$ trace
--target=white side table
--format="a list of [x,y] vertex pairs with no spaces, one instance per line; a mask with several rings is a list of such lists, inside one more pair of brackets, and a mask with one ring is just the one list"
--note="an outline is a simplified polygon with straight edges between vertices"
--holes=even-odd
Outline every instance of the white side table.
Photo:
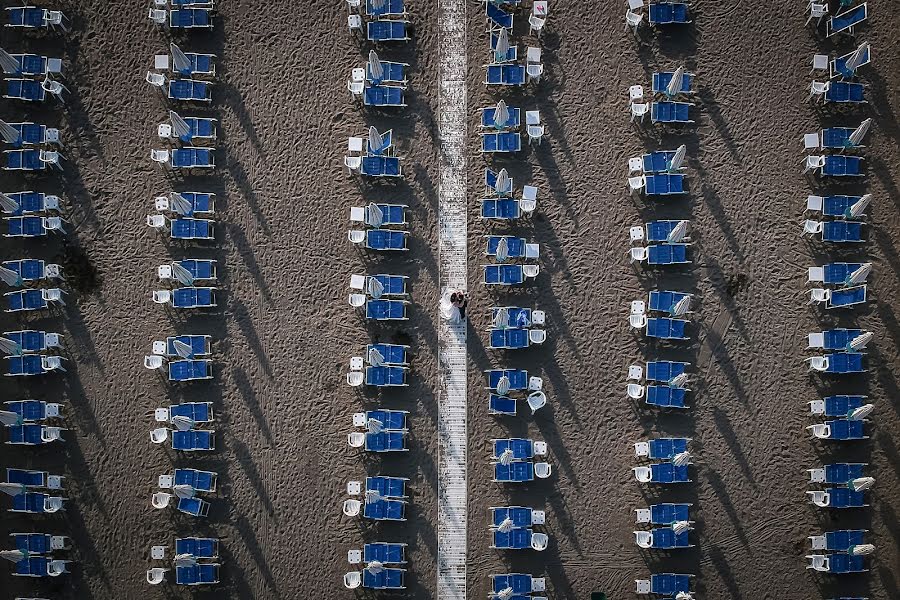
[[539,110],[534,110],[532,111],[526,111],[526,125],[540,125],[540,114]]
[[363,152],[364,142],[363,138],[359,137],[350,137],[348,140],[348,151],[351,153],[359,153]]
[[167,71],[169,68],[169,55],[165,54],[157,55],[154,56],[154,69]]
[[629,94],[631,102],[642,100],[643,98],[643,87],[640,85],[634,85],[629,87]]

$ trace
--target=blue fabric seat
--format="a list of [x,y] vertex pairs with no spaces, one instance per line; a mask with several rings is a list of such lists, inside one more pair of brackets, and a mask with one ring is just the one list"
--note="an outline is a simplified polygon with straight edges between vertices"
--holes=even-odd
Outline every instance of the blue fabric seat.
[[684,175],[680,174],[658,173],[656,174],[646,175],[644,179],[645,183],[644,189],[646,195],[667,195],[680,194],[684,193]]

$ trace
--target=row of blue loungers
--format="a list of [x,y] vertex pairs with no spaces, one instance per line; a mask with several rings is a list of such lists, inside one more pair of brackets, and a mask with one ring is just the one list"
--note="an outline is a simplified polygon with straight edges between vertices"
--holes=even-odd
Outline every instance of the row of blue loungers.
[[[378,534],[377,538],[347,552],[350,569],[342,578],[346,589],[401,590],[406,588],[407,545]],[[350,209],[350,221],[355,228],[348,232],[349,241],[366,252],[378,252],[390,257],[408,251],[408,207],[403,204],[370,202]],[[409,499],[408,478],[380,474],[366,476],[364,481],[349,481],[342,511],[345,516],[378,522],[402,522],[406,520]],[[384,394],[409,385],[410,349],[407,345],[379,342],[366,345],[361,356],[352,357],[346,379],[349,387],[369,389]],[[349,304],[363,313],[366,321],[404,321],[408,319],[409,301],[408,277],[388,273],[351,274]],[[406,106],[407,64],[382,58],[370,47],[366,63],[352,71],[348,86],[352,96],[361,99],[364,106],[370,108],[397,108]],[[407,411],[379,407],[352,414],[352,430],[347,437],[349,447],[376,455],[408,451],[409,428]],[[369,127],[364,136],[350,138],[344,164],[350,172],[377,181],[389,181],[403,176],[394,133]],[[404,0],[363,0],[355,6],[350,2],[349,28],[355,33],[361,31],[365,20],[365,37],[370,45],[389,47],[393,43],[403,43],[410,39],[410,24]]]
[[[214,310],[217,306],[218,261],[201,257],[215,241],[215,194],[184,185],[181,189],[151,199],[156,212],[147,216],[147,225],[188,252],[186,257],[170,259],[157,267],[155,273],[161,285],[152,294],[152,302],[176,309],[193,311]],[[196,170],[207,171],[214,168],[214,145],[217,139],[218,120],[210,117],[182,114],[180,109],[167,111],[168,118],[157,126],[159,140],[171,144],[167,149],[151,151],[153,160],[189,176]],[[219,543],[218,538],[188,536],[175,538],[173,549],[166,545],[154,545],[149,552],[154,563],[146,572],[148,584],[157,585],[166,581],[168,571],[174,571],[174,584],[189,586],[213,585],[220,582]],[[213,402],[187,400],[153,410],[156,427],[150,434],[151,444],[171,445],[177,456],[202,456],[216,450],[215,416]],[[211,103],[217,57],[212,54],[189,52],[171,42],[168,55],[158,55],[146,81],[162,89],[170,102],[207,104]],[[143,362],[146,369],[159,370],[167,381],[179,384],[208,381],[214,377],[212,337],[201,333],[182,333],[154,341]],[[195,518],[207,518],[218,484],[218,473],[193,467],[175,468],[158,476],[157,490],[151,495],[151,505],[158,510],[172,509]],[[150,8],[150,18],[170,30],[207,30],[213,27],[213,4],[184,0],[172,0],[170,10]],[[161,561],[172,561],[166,566],[156,566]]]
[[[804,149],[813,153],[804,157],[804,170],[822,177],[811,180],[816,187],[857,180],[864,174],[862,153],[873,119],[849,122],[846,127],[831,127],[803,136]],[[836,191],[831,193],[818,193],[807,198],[806,210],[815,216],[802,222],[804,234],[820,237],[828,249],[841,247],[856,248],[865,241],[864,230],[866,212],[873,200],[872,194],[852,195]],[[826,327],[808,334],[807,348],[822,352],[807,359],[810,372],[823,375],[829,384],[845,380],[849,383],[868,369],[867,347],[875,338],[875,334],[858,327]],[[816,286],[810,292],[809,304],[825,306],[827,316],[844,315],[867,301],[867,282],[872,270],[872,263],[861,261],[827,263],[808,268],[808,281]],[[810,484],[817,489],[805,492],[811,504],[817,508],[849,510],[868,506],[866,495],[875,482],[864,463],[840,462],[840,454],[831,453],[832,462],[808,470]],[[867,439],[866,418],[876,407],[864,394],[833,393],[809,403],[811,415],[825,420],[807,427],[814,440],[843,442]],[[838,575],[868,571],[865,557],[876,549],[866,538],[866,530],[827,528],[809,539],[811,553],[807,555],[807,568],[822,573]],[[809,98],[836,105],[865,103],[864,85],[856,80],[861,68],[871,63],[872,53],[868,43],[854,43],[855,49],[836,58],[825,55],[816,59],[827,59],[813,68],[828,69],[829,78],[825,83],[813,82]],[[863,2],[827,19],[827,36],[852,31],[867,19],[867,7]]]
[[[4,310],[14,316],[47,312],[65,306],[65,292],[57,286],[64,276],[62,266],[26,256],[0,263],[0,284],[12,289],[4,292]],[[69,572],[71,539],[52,530],[59,526],[48,521],[36,528],[51,532],[34,531],[34,524],[24,526],[21,533],[12,533],[0,548],[6,558],[13,560],[13,576],[37,578],[56,577]],[[4,237],[21,239],[28,245],[30,239],[41,239],[53,234],[65,235],[65,223],[60,216],[61,202],[59,196],[28,190],[3,192],[0,196]],[[34,399],[6,400],[0,407],[4,444],[16,446],[42,446],[64,442],[63,407],[60,403]],[[4,354],[4,376],[34,376],[65,371],[62,355],[63,336],[57,332],[22,328],[0,333],[0,354]],[[59,129],[27,121],[20,123],[0,122],[3,143],[12,149],[4,150],[3,169],[11,171],[43,171],[51,167],[61,168]],[[64,477],[44,471],[7,467],[3,491],[11,498],[7,510],[18,515],[49,515],[65,510]],[[5,65],[4,98],[42,102],[50,89],[61,97],[63,86],[53,79],[62,71],[62,59],[32,54],[9,54],[0,48],[3,61],[18,64],[15,70]],[[61,12],[26,6],[4,9],[5,26],[23,32],[54,29],[65,30],[67,20]]]

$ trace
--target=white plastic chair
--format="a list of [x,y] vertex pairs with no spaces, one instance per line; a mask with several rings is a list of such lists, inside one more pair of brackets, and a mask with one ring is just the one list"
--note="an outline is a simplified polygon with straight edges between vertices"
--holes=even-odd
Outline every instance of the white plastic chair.
[[651,520],[651,513],[650,509],[635,509],[636,517],[636,523],[649,523]]
[[803,234],[808,234],[813,235],[822,233],[824,225],[819,221],[806,219],[803,223]]
[[68,91],[62,83],[53,80],[47,75],[40,85],[45,92],[52,94],[60,100],[63,100],[63,91]]
[[166,77],[162,74],[148,71],[144,79],[150,84],[156,87],[161,88],[166,85]]
[[359,9],[361,4],[361,0],[347,0],[348,10],[352,12],[353,12]]
[[643,398],[645,393],[645,389],[643,385],[631,383],[627,385],[627,394],[629,398],[635,399],[639,399]]
[[354,589],[359,588],[362,582],[361,577],[361,573],[358,571],[353,571],[345,573],[343,580],[344,586],[348,589]]
[[527,185],[523,187],[522,196],[520,203],[520,207],[523,212],[533,212],[536,208],[538,187]]
[[545,462],[534,463],[534,473],[536,477],[541,479],[545,479],[550,477],[552,473],[552,468],[550,464]]
[[828,302],[831,297],[831,289],[816,288],[810,289],[810,301],[806,304],[809,305],[815,303],[819,303]]
[[830,506],[830,494],[824,491],[806,491],[807,495],[810,497],[810,501],[816,505],[823,508]]
[[529,342],[532,344],[542,344],[546,339],[547,335],[545,330],[531,329],[529,332]]
[[352,96],[356,97],[361,96],[364,92],[365,86],[364,82],[359,82],[348,80],[347,85],[348,90]]
[[353,499],[346,499],[343,504],[342,511],[344,515],[352,517],[359,516],[362,504],[359,500]]
[[831,429],[829,425],[825,424],[816,424],[807,427],[806,429],[810,431],[813,436],[819,439],[826,439],[830,438],[831,434]]
[[344,156],[344,164],[348,169],[351,174],[361,168],[361,162],[362,158],[358,156]]
[[152,302],[159,304],[166,304],[170,303],[171,299],[171,292],[168,290],[155,290],[152,294]]
[[639,329],[644,329],[647,325],[648,321],[648,317],[644,314],[634,314],[629,316],[629,323],[632,328]]
[[164,164],[168,164],[170,159],[170,154],[169,150],[163,149],[160,150],[156,149],[151,149],[151,159],[158,163]]
[[164,568],[155,567],[147,570],[147,582],[152,585],[157,585],[161,583],[165,580],[165,573],[169,570]]
[[365,232],[360,230],[351,230],[347,232],[349,241],[355,244],[359,244],[365,242]]
[[535,278],[539,273],[539,265],[534,265],[529,264],[529,265],[522,265],[523,275],[527,278]]
[[823,82],[814,81],[811,83],[810,94],[808,100],[815,98],[816,100],[820,100],[824,98],[824,94],[829,90],[830,84],[829,82]]
[[353,448],[360,448],[364,446],[366,439],[366,434],[361,432],[352,432],[347,435],[348,445]]
[[813,569],[820,572],[829,572],[830,568],[830,560],[828,556],[822,555],[807,555],[806,558],[810,560],[810,564],[806,567],[809,569]]
[[809,8],[810,14],[805,24],[808,25],[813,19],[817,19],[817,25],[821,23],[821,21],[828,13],[828,5],[824,3],[809,2]]
[[643,189],[645,185],[645,176],[637,176],[635,177],[628,177],[627,181],[630,192],[633,194]]
[[635,36],[637,36],[639,27],[643,19],[643,13],[636,13],[630,9],[626,11],[625,22],[625,28],[626,32],[630,27],[632,29]]
[[48,565],[48,575],[53,577],[58,576],[64,573],[68,573],[66,564],[71,561],[59,560],[51,560]]
[[533,414],[534,414],[547,403],[547,398],[545,393],[541,391],[536,391],[531,393],[527,397],[527,402]]
[[346,378],[348,386],[355,387],[359,387],[364,381],[364,374],[359,371],[352,371],[347,374]]
[[156,214],[158,215],[147,215],[146,222],[147,225],[156,229],[159,231],[168,231],[168,226],[167,221],[164,215]]
[[149,19],[160,25],[165,25],[167,18],[167,11],[165,10],[150,8],[149,13]]
[[549,538],[546,534],[540,533],[532,533],[531,545],[532,549],[536,551],[542,551],[546,549],[549,543]]
[[150,438],[152,443],[156,444],[160,444],[165,442],[168,438],[168,429],[164,427],[160,428],[156,428],[150,432]]
[[809,367],[811,371],[813,370],[822,372],[827,370],[829,366],[829,362],[828,357],[824,356],[814,356],[805,360],[809,363]]
[[823,155],[810,155],[805,158],[803,162],[804,166],[802,173],[804,174],[810,171],[813,171],[824,167],[827,158]]
[[63,509],[64,499],[65,498],[52,496],[45,498],[44,504],[44,512],[50,513],[54,513],[59,511]]
[[650,110],[650,103],[642,103],[632,102],[630,106],[631,110],[631,120],[632,122],[639,117],[642,123],[644,117]]
[[64,429],[57,427],[48,427],[46,426],[41,429],[41,438],[42,442],[62,441],[62,438],[61,434]]
[[50,164],[58,167],[61,156],[58,152],[54,151],[44,150],[39,150],[39,158],[40,162]]
[[354,307],[358,308],[364,306],[366,302],[366,298],[365,294],[358,294],[354,293],[349,295],[348,300],[349,304]]
[[144,355],[144,367],[148,369],[154,370],[158,369],[162,367],[164,363],[164,357],[157,355]]
[[632,470],[638,482],[645,483],[649,483],[652,479],[652,471],[650,467],[640,466],[642,467],[634,467]]
[[152,495],[151,501],[152,507],[159,509],[163,509],[167,507],[173,495],[166,492],[157,492]]
[[652,532],[642,531],[634,531],[636,543],[640,548],[648,549],[652,547],[653,537]]
[[546,128],[542,125],[527,125],[527,134],[529,139],[529,143],[538,142],[536,143],[540,144]]
[[542,18],[535,15],[531,13],[528,20],[529,21],[530,31],[529,33],[536,33],[539,37],[546,23],[546,18]]

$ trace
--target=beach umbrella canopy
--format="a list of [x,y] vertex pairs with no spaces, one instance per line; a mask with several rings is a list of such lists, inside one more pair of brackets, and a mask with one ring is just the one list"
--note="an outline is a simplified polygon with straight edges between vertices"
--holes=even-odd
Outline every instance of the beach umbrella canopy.
[[6,550],[0,551],[0,557],[1,557],[12,562],[18,562],[28,557],[27,553],[23,551],[18,549],[12,550]]
[[855,555],[869,555],[873,554],[875,550],[875,546],[871,544],[861,544],[857,545],[850,546],[850,554]]
[[675,171],[681,168],[683,164],[686,157],[686,145],[681,145],[676,149],[675,153],[669,163],[667,170],[671,171]]
[[384,142],[383,137],[374,126],[370,126],[368,134],[368,143],[370,152],[379,153],[383,151]]
[[172,56],[173,64],[176,71],[183,72],[189,72],[191,69],[191,63],[187,55],[174,43],[170,43],[170,52]]
[[527,315],[525,311],[520,311],[516,318],[516,327],[527,327],[531,324]]
[[512,587],[507,587],[497,592],[497,598],[500,600],[507,600],[511,599],[514,595],[514,591]]
[[20,207],[18,203],[7,195],[0,193],[0,208],[3,212],[12,213],[16,212]]
[[7,494],[11,496],[15,496],[26,493],[26,487],[22,484],[13,483],[7,482],[0,482],[0,491]]
[[672,463],[677,466],[684,466],[690,464],[691,457],[690,453],[685,451],[677,454],[672,458]]
[[19,61],[13,56],[6,52],[4,49],[0,48],[0,67],[6,74],[17,74],[20,70]]
[[682,388],[687,382],[689,376],[685,373],[681,373],[668,381],[668,383],[671,387]]
[[178,484],[173,487],[173,490],[177,498],[194,498],[196,491],[192,486],[185,484]]
[[508,33],[505,28],[501,28],[497,36],[497,39],[495,47],[495,62],[501,62],[506,61],[510,47]]
[[694,597],[692,592],[688,592],[682,591],[676,594],[675,599],[676,600],[693,600]]
[[666,88],[666,95],[671,97],[680,93],[683,85],[683,79],[685,71],[684,67],[678,67],[672,77]]
[[667,236],[667,242],[672,243],[681,242],[686,236],[688,228],[688,221],[684,220],[680,220],[670,232]]
[[857,146],[861,144],[872,124],[873,120],[872,118],[867,118],[852,132],[848,138],[849,146]]
[[874,337],[874,333],[870,332],[865,332],[857,336],[852,339],[849,344],[849,349],[854,350],[859,350],[866,347],[866,346]]
[[514,522],[508,516],[498,525],[498,530],[503,533],[509,533],[514,527]]
[[368,489],[365,493],[365,502],[368,504],[376,503],[384,499],[382,495],[376,490],[372,489]]
[[872,263],[864,263],[847,277],[846,283],[849,285],[853,285],[865,282],[872,269]]
[[513,451],[509,448],[506,448],[501,454],[499,458],[500,465],[508,466],[513,461],[514,455]]
[[374,347],[369,350],[368,356],[368,360],[371,365],[376,367],[383,366],[385,362],[385,358],[377,348]]
[[368,57],[368,66],[370,75],[374,84],[378,84],[384,79],[384,68],[377,54],[374,50],[370,50]]
[[9,124],[2,120],[0,120],[0,134],[7,143],[12,144],[17,144],[21,138],[20,132]]
[[374,298],[377,299],[381,297],[384,292],[384,286],[381,281],[374,277],[369,277],[367,280],[368,293]]
[[856,218],[862,215],[870,203],[872,198],[872,194],[865,194],[847,209],[846,216],[850,218]]
[[499,396],[504,396],[510,391],[511,383],[509,377],[505,375],[500,377],[497,386],[497,392]]
[[[493,119],[493,124],[496,129],[501,129],[505,127],[509,121],[510,117],[508,106],[504,100],[500,100],[495,108]],[[506,171],[503,168],[501,172]]]
[[5,337],[0,337],[0,350],[6,354],[16,356],[23,354],[21,345],[16,342]]
[[494,188],[495,192],[498,196],[502,196],[511,193],[512,189],[512,181],[506,169],[503,167],[497,175]]
[[187,122],[176,112],[170,109],[169,113],[169,117],[172,128],[176,135],[180,138],[190,136],[191,130]]
[[176,354],[182,358],[191,358],[193,354],[193,348],[188,344],[176,339],[173,342],[173,344]]
[[508,326],[509,316],[509,312],[507,308],[501,308],[497,310],[493,323],[493,327],[497,329],[504,329]]
[[193,554],[179,554],[174,557],[173,562],[176,567],[183,566],[194,566],[197,562]]
[[371,433],[379,433],[383,431],[384,426],[383,422],[377,419],[371,418],[368,419],[366,424],[367,430]]
[[183,216],[190,216],[193,212],[193,207],[190,201],[187,200],[184,196],[177,192],[171,192],[170,195],[169,200],[172,207],[177,213]]
[[871,489],[874,485],[875,479],[871,477],[862,477],[851,480],[849,483],[852,489],[857,492]]
[[10,411],[4,411],[0,411],[0,422],[4,425],[9,426],[16,425],[21,423],[20,417],[17,413]]
[[22,281],[20,275],[15,271],[4,266],[0,265],[0,280],[4,281],[8,285],[12,286],[16,286],[21,285]]
[[845,68],[853,73],[860,65],[864,63],[865,57],[869,51],[870,45],[868,42],[862,42],[847,59],[845,62]]
[[194,424],[195,424],[193,420],[185,416],[177,415],[171,419],[172,424],[180,431],[187,431],[193,428]]
[[366,569],[372,573],[377,574],[383,571],[384,568],[382,563],[379,561],[372,561],[367,564]]
[[[194,282],[194,278],[193,274],[179,263],[177,262],[171,264],[173,274],[181,285],[191,286]],[[187,358],[191,356],[189,355],[183,358]],[[176,343],[184,343],[176,341]],[[178,347],[176,344],[176,352]],[[190,346],[188,346],[189,350]]]
[[367,217],[368,224],[372,227],[377,228],[381,226],[384,220],[384,212],[376,203],[370,203],[367,208]]
[[848,419],[853,420],[862,420],[866,418],[874,409],[874,404],[865,404],[849,412]]
[[678,535],[690,529],[690,525],[688,521],[678,521],[673,524],[673,530],[676,535]]
[[506,237],[501,237],[498,243],[495,257],[497,262],[503,262],[507,260],[509,256],[509,251],[508,242]]
[[685,314],[689,311],[691,298],[689,296],[685,296],[672,306],[669,313],[673,316],[681,316]]

